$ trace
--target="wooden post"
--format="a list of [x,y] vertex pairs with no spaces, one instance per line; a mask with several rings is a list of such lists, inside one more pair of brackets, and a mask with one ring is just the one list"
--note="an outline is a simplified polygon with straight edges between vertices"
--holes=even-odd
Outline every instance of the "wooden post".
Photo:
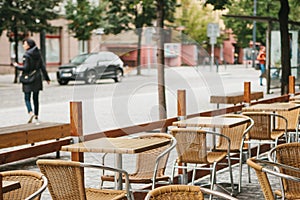
[[0,173],[0,200],[3,200],[3,194],[2,187],[3,185],[2,180],[2,176]]
[[244,102],[248,104],[249,106],[251,102],[251,82],[244,82]]
[[295,92],[295,77],[293,76],[289,76],[289,92],[290,96],[294,96]]
[[186,91],[184,90],[178,90],[177,93],[177,115],[179,119],[185,119],[186,117]]
[[[177,115],[179,120],[187,119],[186,118],[186,91],[184,90],[178,90],[177,93]],[[186,183],[187,175],[187,171],[184,169],[178,169],[178,173],[183,175],[181,176],[184,179],[180,181],[182,182],[180,183]],[[178,165],[182,166],[184,164],[182,163],[178,163]]]
[[[82,102],[70,102],[70,120],[71,136],[77,137],[78,139],[79,140],[75,142],[81,142],[81,138],[83,135],[82,116]],[[84,161],[84,157],[82,152],[72,152],[71,155],[72,160],[75,161],[83,162]]]

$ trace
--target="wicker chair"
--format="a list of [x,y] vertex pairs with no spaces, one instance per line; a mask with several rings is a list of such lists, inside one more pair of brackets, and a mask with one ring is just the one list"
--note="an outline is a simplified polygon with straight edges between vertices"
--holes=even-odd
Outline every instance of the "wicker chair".
[[[195,174],[197,169],[213,171],[211,173],[211,191],[216,183],[216,167],[218,163],[227,157],[229,169],[232,191],[234,191],[233,180],[230,158],[230,140],[227,136],[217,133],[205,131],[205,130],[181,128],[176,128],[171,130],[172,135],[176,138],[177,142],[176,150],[177,150],[178,157],[173,166],[172,174],[172,178],[174,177],[174,173],[175,169],[185,169],[184,172],[189,168],[193,168],[192,185],[194,185]],[[209,146],[207,143],[207,134],[217,138],[221,137],[227,140],[227,152],[213,152],[209,150]],[[188,164],[192,164],[192,166],[186,165]],[[182,163],[182,165],[179,164]],[[209,165],[207,166],[203,165]],[[212,165],[212,167],[209,166]]]
[[[249,117],[244,115],[238,114],[227,114],[222,116],[228,118],[240,118],[249,119],[249,121],[242,124],[241,125],[228,128],[223,128],[220,130],[220,134],[221,133],[229,138],[230,138],[231,143],[230,148],[230,153],[238,153],[239,155],[239,176],[238,191],[241,192],[242,176],[243,153],[244,152],[248,153],[248,157],[249,159],[248,147],[244,145],[244,141],[246,138],[248,133],[254,124],[254,121]],[[221,136],[217,143],[215,150],[219,151],[223,151],[227,152],[227,146],[228,148],[227,140],[222,137]],[[250,167],[248,167],[248,181],[251,182],[250,173]],[[235,159],[232,156],[231,159]]]
[[3,199],[5,200],[20,199],[31,200],[36,199],[40,199],[42,193],[47,187],[48,182],[46,177],[42,174],[38,172],[25,170],[14,170],[12,171],[8,171],[0,172],[0,175],[4,181],[17,181],[20,183],[21,187],[19,188],[3,194]]
[[226,194],[197,186],[187,185],[167,185],[169,186],[165,186],[159,187],[149,192],[145,198],[145,200],[168,200],[172,199],[177,200],[175,199],[186,200],[204,200],[204,194],[212,195],[212,196],[221,198],[222,199],[233,200],[237,200],[237,199],[233,197]]
[[[258,144],[256,157],[258,158],[260,154],[260,145],[263,144],[270,144],[276,146],[277,146],[279,138],[283,136],[287,139],[287,126],[288,122],[286,118],[283,116],[274,113],[266,112],[244,112],[243,114],[247,116],[248,116],[254,120],[254,125],[248,133],[248,139],[243,142],[249,144],[249,150],[251,150],[251,144],[254,143]],[[281,123],[284,123],[284,125],[280,125],[285,128],[279,130],[274,129],[273,124],[274,126],[273,122],[279,121],[280,118]],[[251,151],[249,151],[249,157],[251,157]]]
[[[298,141],[299,135],[298,137],[299,119],[300,109],[293,109],[295,110],[285,111],[278,111],[277,114],[278,114],[285,117],[288,121],[287,131],[288,135],[288,142],[294,141]],[[285,126],[285,122],[282,120],[278,120],[276,129],[279,130],[284,130]]]
[[[58,200],[62,199],[67,200],[76,200],[95,199],[108,200],[115,199],[113,200],[122,199],[133,199],[133,195],[130,191],[130,186],[128,180],[128,175],[126,171],[119,169],[107,167],[106,166],[90,164],[71,161],[55,160],[46,160],[42,159],[37,161],[37,164],[43,174],[48,178],[49,182],[48,187],[53,200]],[[120,190],[106,190],[91,188],[85,188],[84,183],[83,172],[82,168],[91,168],[102,169],[120,173],[125,174],[126,180],[126,191]]]
[[[276,161],[276,162],[282,164],[294,167],[298,169],[298,171],[291,171],[284,169],[280,169],[281,173],[300,178],[300,143],[290,143],[278,145],[278,146],[272,149],[269,153],[269,160],[274,161],[274,157]],[[300,182],[295,182],[291,180],[287,180],[283,179],[282,182],[282,187],[281,191],[277,190],[275,193],[279,196],[284,196],[286,200],[287,199],[300,199]]]
[[[297,177],[283,173],[279,172],[275,169],[279,169],[280,171],[284,170],[286,172],[295,173],[299,174],[300,173],[300,169],[286,165],[278,163],[271,162],[254,158],[251,158],[247,160],[247,164],[255,170],[256,174],[262,190],[264,196],[266,200],[275,200],[278,193],[281,197],[282,193],[279,191],[275,191],[275,194],[273,191],[270,184],[267,174],[270,174],[280,178],[283,180],[290,182],[296,183],[296,184],[300,184],[300,180],[299,176]],[[282,196],[282,199],[299,199],[299,196],[291,196],[287,193],[284,193],[284,196]],[[299,185],[298,186],[299,189]]]
[[[152,189],[154,189],[157,182],[170,184],[171,182],[170,177],[164,174],[165,170],[170,151],[175,148],[176,144],[176,139],[172,135],[165,133],[155,133],[153,134],[147,134],[139,136],[138,138],[149,138],[147,139],[156,138],[166,138],[170,140],[170,142],[168,145],[141,153],[137,154],[136,161],[136,171],[129,175],[129,182],[139,184],[152,184]],[[102,175],[101,178],[101,188],[105,181],[115,181],[114,175]],[[104,161],[105,155],[103,158],[103,165],[105,160]],[[124,182],[124,177],[123,180]]]

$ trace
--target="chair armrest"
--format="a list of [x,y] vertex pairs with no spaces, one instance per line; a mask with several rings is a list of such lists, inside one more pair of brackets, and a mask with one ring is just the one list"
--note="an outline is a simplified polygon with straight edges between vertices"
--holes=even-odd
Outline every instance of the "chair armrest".
[[238,199],[226,194],[222,193],[218,191],[211,190],[206,188],[200,187],[201,192],[202,192],[206,194],[210,194],[215,197],[218,197],[222,199],[231,200],[238,200]]
[[48,183],[48,179],[43,175],[42,174],[43,184],[37,191],[36,191],[24,200],[32,200],[36,198],[37,197],[42,194],[42,193],[47,187]]
[[170,151],[176,147],[177,141],[172,135],[170,135],[171,139],[171,146],[168,148],[157,157],[155,165],[154,170],[152,181],[152,189],[156,188],[155,187],[156,177],[159,164],[160,161],[162,157],[169,153],[170,153]]
[[264,160],[255,159],[255,162],[263,164],[262,171],[276,176],[282,178],[298,182],[300,182],[300,177],[297,177],[281,173],[281,172],[266,168],[269,166],[276,167],[278,169],[283,169],[299,173],[300,175],[300,169],[295,167],[279,163],[273,162],[268,161]]
[[125,175],[125,182],[126,192],[128,196],[129,199],[133,199],[133,194],[131,193],[131,189],[129,181],[129,177],[128,172],[122,169],[111,167],[106,166],[102,165],[93,164],[89,163],[80,163],[80,167],[94,168],[99,169],[110,171],[111,171],[123,174]]

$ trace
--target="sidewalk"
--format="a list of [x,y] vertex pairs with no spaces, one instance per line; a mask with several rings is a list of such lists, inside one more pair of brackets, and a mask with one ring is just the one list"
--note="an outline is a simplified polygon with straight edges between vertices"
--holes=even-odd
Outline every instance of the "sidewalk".
[[[7,65],[0,65],[0,75],[2,75],[9,74],[14,75],[15,71],[15,68],[13,66]],[[58,66],[48,66],[47,69],[48,72],[56,72],[58,68]]]

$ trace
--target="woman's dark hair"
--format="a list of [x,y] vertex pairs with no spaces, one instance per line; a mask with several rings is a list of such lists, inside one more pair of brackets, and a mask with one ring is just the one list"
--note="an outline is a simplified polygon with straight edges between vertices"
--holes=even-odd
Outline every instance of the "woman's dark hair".
[[36,45],[35,41],[29,38],[25,38],[23,41],[23,43],[26,41],[30,48],[30,49],[36,46]]

